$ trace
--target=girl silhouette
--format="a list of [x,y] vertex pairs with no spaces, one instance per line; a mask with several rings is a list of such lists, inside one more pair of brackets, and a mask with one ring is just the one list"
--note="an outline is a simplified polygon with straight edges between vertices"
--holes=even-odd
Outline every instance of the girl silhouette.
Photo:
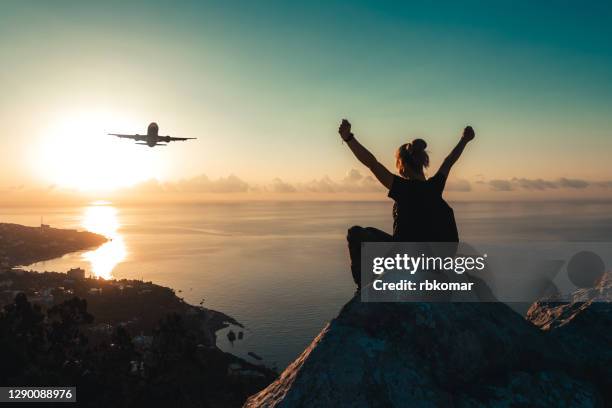
[[378,181],[388,189],[388,196],[394,200],[393,215],[393,235],[371,227],[354,226],[349,229],[347,237],[351,262],[351,270],[355,283],[360,287],[360,251],[362,242],[386,242],[390,241],[407,242],[451,242],[455,243],[459,241],[453,210],[442,197],[448,175],[453,165],[459,158],[468,142],[474,139],[475,133],[471,126],[466,127],[459,142],[446,158],[434,176],[427,179],[423,170],[429,166],[429,157],[426,151],[427,143],[422,139],[415,139],[410,143],[403,144],[396,151],[396,166],[400,176],[392,173],[376,159],[374,155],[358,142],[351,130],[351,125],[345,118],[339,127],[339,133],[344,142],[346,142],[356,158],[370,170]]

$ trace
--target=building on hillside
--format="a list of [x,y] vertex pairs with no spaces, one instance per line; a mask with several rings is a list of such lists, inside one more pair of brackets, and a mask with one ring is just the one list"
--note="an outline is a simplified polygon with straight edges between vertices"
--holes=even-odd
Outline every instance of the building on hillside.
[[44,224],[42,215],[41,217],[40,228],[42,230],[51,228],[49,224]]
[[68,277],[72,279],[79,280],[85,279],[85,270],[81,268],[71,268],[67,273]]

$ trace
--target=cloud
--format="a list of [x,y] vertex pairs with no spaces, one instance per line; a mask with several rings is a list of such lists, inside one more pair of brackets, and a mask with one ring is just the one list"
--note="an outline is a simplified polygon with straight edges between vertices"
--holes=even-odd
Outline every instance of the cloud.
[[297,191],[297,190],[294,186],[290,184],[285,182],[278,178],[275,178],[272,183],[271,187],[271,191],[273,192],[280,193],[292,193]]
[[355,193],[384,192],[384,187],[370,175],[364,176],[359,170],[351,169],[343,179],[339,181],[332,180],[329,176],[325,176],[319,179],[315,179],[305,183],[296,185],[297,190],[304,190],[309,192],[322,193],[337,193],[342,192]]
[[384,192],[384,187],[370,175],[364,175],[358,170],[352,169],[341,180],[334,180],[327,176],[305,182],[290,183],[277,177],[267,184],[259,185],[250,184],[234,175],[214,180],[205,175],[195,177],[174,182],[160,182],[154,179],[141,183],[130,190],[134,192],[147,193],[230,193],[257,192],[288,193],[302,192],[315,193],[335,193],[344,192],[355,193]]
[[223,178],[212,180],[204,174],[190,179],[185,179],[175,182],[168,182],[162,183],[154,179],[149,180],[139,184],[129,190],[145,193],[164,193],[168,192],[185,193],[237,193],[249,191],[250,185],[241,179],[234,175]]
[[512,183],[508,180],[495,179],[488,182],[491,188],[495,191],[510,191],[514,190]]
[[507,180],[497,179],[488,181],[488,185],[495,191],[512,191],[517,189],[536,190],[541,191],[553,189],[584,189],[592,185],[595,185],[604,187],[609,185],[612,186],[612,182],[597,182],[593,183],[582,179],[574,179],[562,178],[555,180],[534,179],[520,178],[514,178]]
[[[304,182],[291,182],[285,181],[278,177],[274,178],[271,182],[259,185],[255,184],[250,184],[234,175],[214,180],[205,175],[195,177],[174,182],[160,182],[154,179],[141,183],[127,191],[137,193],[233,193],[258,192],[279,193],[283,194],[300,192],[305,193],[385,193],[385,188],[372,175],[363,173],[356,169],[352,169],[341,179],[335,180],[327,176]],[[467,192],[472,190],[471,184],[468,180],[454,179],[447,182],[446,191]]]
[[511,181],[517,184],[522,188],[530,190],[543,190],[551,188],[555,189],[558,188],[557,184],[551,181],[541,179],[537,179],[515,178]]
[[370,175],[364,176],[359,170],[353,169],[347,173],[345,177],[338,181],[334,180],[328,176],[324,176],[318,179],[313,179],[309,181],[293,183],[285,182],[279,178],[275,178],[272,183],[264,188],[267,191],[282,193],[304,192],[309,193],[357,193],[384,192],[384,187]]
[[231,175],[225,178],[220,178],[214,181],[209,179],[204,175],[196,179],[200,182],[194,185],[193,182],[187,184],[194,187],[195,192],[227,193],[247,192],[249,189],[249,184],[234,175]]
[[[213,179],[206,175],[202,175],[177,181],[163,182],[153,179],[141,183],[135,186],[116,192],[120,196],[133,197],[142,194],[158,195],[203,194],[265,193],[283,194],[306,193],[318,194],[351,193],[360,194],[375,193],[384,197],[385,189],[369,172],[352,169],[343,177],[335,180],[328,176],[301,182],[289,182],[277,177],[266,183],[252,184],[235,175]],[[486,180],[480,179],[470,181],[465,179],[451,179],[447,181],[446,192],[477,192],[481,190],[480,186],[486,186],[495,192],[502,192],[522,190],[533,191],[541,191],[570,189],[579,190],[592,187],[612,189],[612,180],[590,181],[579,179],[560,178],[555,180],[520,178]],[[64,189],[53,185],[41,186],[34,189],[20,185],[6,186],[1,195],[5,200],[22,201],[43,197],[47,200],[78,196],[77,192]]]
[[[342,180],[335,181],[328,176],[308,181],[290,184],[278,178],[274,179],[272,184],[265,190],[275,192],[297,192],[320,193],[385,193],[385,188],[372,176],[362,174],[358,169],[351,169]],[[466,192],[471,191],[471,183],[466,180],[456,179],[447,181],[446,190],[449,191]]]
[[298,184],[298,188],[301,190],[305,190],[309,192],[327,193],[331,193],[338,192],[340,189],[339,184],[330,179],[329,176],[325,176],[318,180],[312,180],[304,184]]
[[363,177],[359,171],[355,169],[351,169],[347,174],[345,178],[344,179],[345,182],[357,182],[363,179]]
[[585,181],[586,180],[561,178],[560,180],[559,178],[559,185],[562,187],[578,189],[583,189],[589,186],[589,182]]
[[460,179],[454,179],[456,180],[451,180],[447,181],[445,189],[447,191],[464,192],[468,192],[472,190],[470,182],[466,180]]

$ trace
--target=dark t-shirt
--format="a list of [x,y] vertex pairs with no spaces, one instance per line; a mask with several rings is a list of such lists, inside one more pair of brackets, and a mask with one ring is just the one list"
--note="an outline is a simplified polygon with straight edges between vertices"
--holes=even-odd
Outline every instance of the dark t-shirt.
[[388,194],[395,202],[393,210],[394,223],[393,228],[394,239],[405,242],[458,242],[458,233],[453,210],[442,197],[447,177],[442,173],[439,173],[425,181],[409,180],[395,175],[393,182]]

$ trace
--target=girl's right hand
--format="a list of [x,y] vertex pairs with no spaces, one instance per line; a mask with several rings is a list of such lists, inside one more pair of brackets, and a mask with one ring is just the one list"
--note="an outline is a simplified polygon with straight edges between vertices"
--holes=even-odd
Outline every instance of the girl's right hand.
[[470,126],[467,126],[464,130],[462,138],[463,139],[468,142],[474,139],[475,137],[475,133],[474,129]]

